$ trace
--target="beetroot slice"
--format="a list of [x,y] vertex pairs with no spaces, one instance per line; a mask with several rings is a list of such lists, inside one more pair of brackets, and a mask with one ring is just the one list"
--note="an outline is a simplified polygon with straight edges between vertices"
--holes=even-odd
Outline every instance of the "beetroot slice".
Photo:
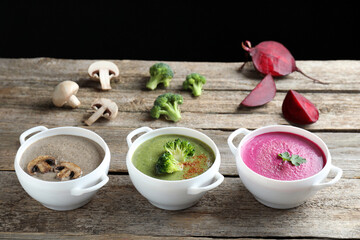
[[241,103],[240,105],[250,107],[260,106],[265,104],[269,102],[275,97],[276,93],[276,87],[275,83],[271,74],[267,74],[266,76],[248,95]]
[[318,110],[313,103],[299,93],[293,90],[289,90],[283,102],[282,107],[283,116],[289,121],[298,124],[310,124],[316,122],[319,118],[319,112]]
[[256,69],[260,72],[264,74],[270,74],[275,77],[284,76],[296,71],[311,79],[315,82],[326,84],[326,83],[308,76],[297,67],[294,58],[290,52],[285,46],[278,42],[274,41],[264,41],[260,43],[254,47],[251,47],[250,41],[245,41],[242,45],[243,49],[248,52],[252,58],[253,63]]

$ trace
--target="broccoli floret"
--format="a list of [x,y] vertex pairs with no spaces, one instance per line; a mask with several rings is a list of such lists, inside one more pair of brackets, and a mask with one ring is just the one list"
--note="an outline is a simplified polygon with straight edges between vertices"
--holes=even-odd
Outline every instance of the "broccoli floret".
[[178,105],[182,104],[183,102],[183,98],[181,95],[177,94],[170,93],[166,93],[156,97],[158,98],[154,101],[154,105],[151,110],[150,113],[152,117],[157,119],[161,116],[159,115],[164,115],[167,120],[170,120],[176,122],[180,120],[181,118],[181,112]]
[[182,164],[175,160],[174,156],[170,153],[168,152],[164,152],[159,158],[155,166],[155,168],[156,174],[171,173],[184,170],[183,169],[183,164]]
[[202,88],[203,86],[206,82],[206,78],[203,76],[197,73],[193,73],[188,75],[187,75],[186,79],[183,83],[183,89],[186,90],[192,90],[192,94],[195,96],[200,96],[202,93]]
[[157,63],[152,66],[151,66],[149,70],[150,74],[150,78],[146,86],[147,88],[152,90],[156,89],[158,84],[162,82],[165,87],[168,87],[172,78],[174,74],[170,66],[164,63]]
[[171,141],[167,142],[164,146],[165,150],[171,153],[178,162],[182,162],[186,161],[188,157],[190,157],[194,156],[195,150],[193,146],[191,145],[189,141],[183,140],[183,141],[178,138],[173,141]]

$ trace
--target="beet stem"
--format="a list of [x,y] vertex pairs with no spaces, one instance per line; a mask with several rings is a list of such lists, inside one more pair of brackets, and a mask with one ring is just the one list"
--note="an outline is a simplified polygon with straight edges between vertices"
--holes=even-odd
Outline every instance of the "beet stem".
[[302,70],[296,67],[295,71],[299,72],[300,73],[306,77],[312,80],[316,83],[325,84],[323,85],[327,85],[330,83],[324,82],[322,81],[309,76],[303,72],[302,71]]
[[246,64],[248,62],[246,61],[239,67],[238,71],[240,71],[241,72]]
[[245,45],[244,42],[241,43],[242,47],[245,51],[249,52],[251,48],[251,44],[250,41],[246,40],[248,41],[245,41]]

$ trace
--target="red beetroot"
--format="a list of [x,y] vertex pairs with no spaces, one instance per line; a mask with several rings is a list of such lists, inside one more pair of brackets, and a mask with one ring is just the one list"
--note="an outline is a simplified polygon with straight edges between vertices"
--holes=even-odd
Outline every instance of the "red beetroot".
[[243,49],[248,52],[252,58],[253,63],[256,69],[260,72],[264,74],[270,74],[273,76],[284,76],[296,71],[300,73],[318,83],[327,84],[319,80],[313,78],[307,75],[300,70],[296,65],[294,58],[288,49],[284,47],[281,43],[273,41],[264,41],[260,43],[256,46],[252,48],[250,41],[245,41],[242,45]]
[[297,92],[293,90],[289,90],[283,102],[282,107],[283,116],[289,121],[298,124],[308,124],[316,122],[319,118],[319,112],[315,105],[306,98]]
[[241,103],[241,105],[249,107],[261,106],[269,102],[275,97],[276,93],[276,86],[271,74],[267,74],[266,76],[248,95]]

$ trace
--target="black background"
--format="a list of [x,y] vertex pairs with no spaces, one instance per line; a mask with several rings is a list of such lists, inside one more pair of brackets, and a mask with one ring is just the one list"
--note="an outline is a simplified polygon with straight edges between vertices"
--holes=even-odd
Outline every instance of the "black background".
[[315,60],[360,59],[360,46],[359,35],[360,25],[359,8],[355,5],[340,0],[333,3],[310,1],[284,1],[282,3],[271,1],[262,2],[256,1],[131,1],[18,1],[0,1],[0,31],[0,58],[49,57],[79,59],[134,59],[176,61],[219,61],[228,62],[245,60],[245,55],[240,43],[245,40],[250,40],[253,45],[265,40],[274,40],[283,43],[292,53],[297,60]]

